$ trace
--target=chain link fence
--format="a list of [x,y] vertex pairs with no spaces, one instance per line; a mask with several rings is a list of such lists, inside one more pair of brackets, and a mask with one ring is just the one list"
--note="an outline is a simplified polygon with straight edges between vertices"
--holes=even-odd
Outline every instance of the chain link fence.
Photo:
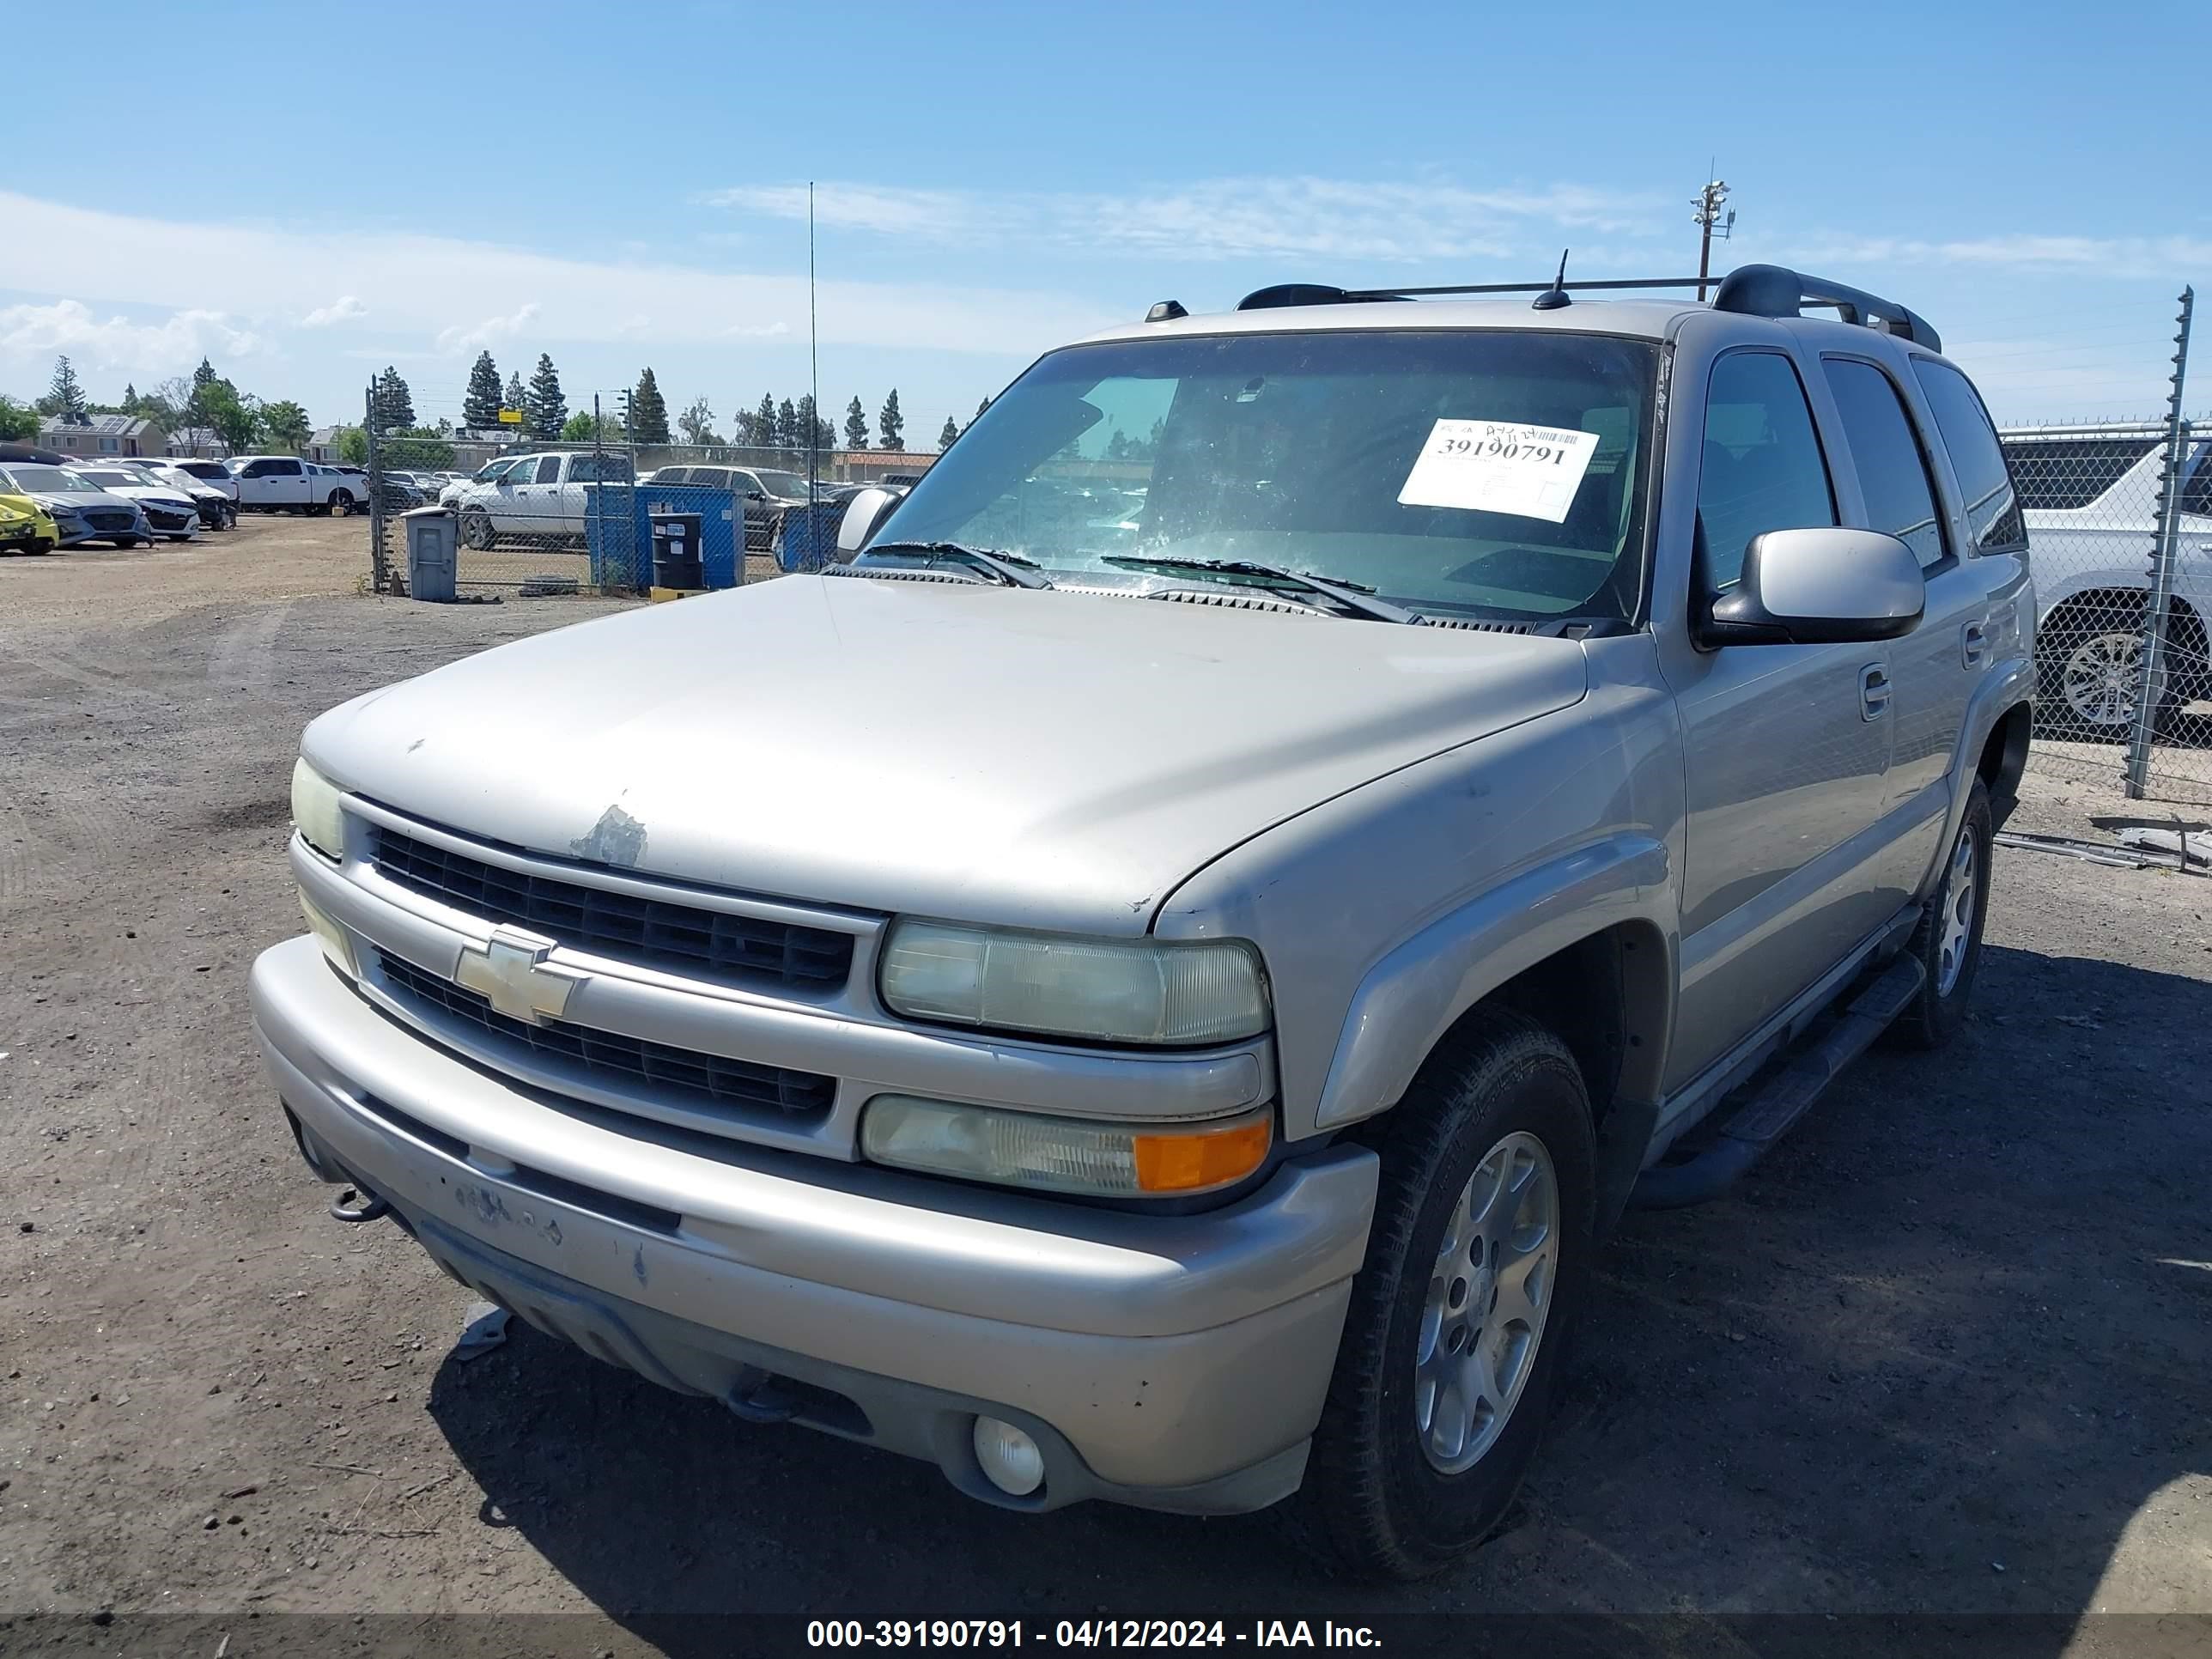
[[2037,730],[2031,764],[2061,775],[2121,786],[2131,798],[2212,805],[2212,651],[2208,651],[2208,622],[2212,622],[2212,422],[2186,418],[2180,410],[2193,295],[2184,293],[2167,416],[2156,422],[2006,428],[2000,434],[2021,500],[2040,610],[2037,648]]
[[655,585],[652,520],[672,513],[698,519],[708,584],[717,587],[760,580],[820,560],[812,550],[825,513],[802,513],[812,502],[827,510],[872,482],[912,483],[937,458],[932,453],[742,446],[632,443],[624,434],[617,395],[593,399],[591,438],[544,442],[509,431],[461,428],[448,415],[431,424],[380,422],[374,387],[366,409],[372,584],[377,592],[406,592],[406,513],[438,506],[454,514],[458,540],[456,588],[464,599],[642,593]]

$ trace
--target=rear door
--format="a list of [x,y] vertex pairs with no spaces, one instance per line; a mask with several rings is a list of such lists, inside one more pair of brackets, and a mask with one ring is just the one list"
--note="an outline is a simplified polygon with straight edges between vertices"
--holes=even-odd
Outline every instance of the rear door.
[[[1681,891],[1681,968],[1678,1023],[1666,1086],[1672,1091],[1695,1077],[1863,943],[1905,903],[1907,891],[1876,873],[1892,737],[1888,645],[1731,645],[1682,653],[1668,668],[1682,720],[1687,813]],[[1850,501],[1831,473],[1795,356],[1776,347],[1735,347],[1715,357],[1703,393],[1704,441],[1697,481],[1697,555],[1690,612],[1699,615],[1739,580],[1747,544],[1765,531],[1838,525]],[[1677,397],[1696,410],[1698,387],[1678,386]]]

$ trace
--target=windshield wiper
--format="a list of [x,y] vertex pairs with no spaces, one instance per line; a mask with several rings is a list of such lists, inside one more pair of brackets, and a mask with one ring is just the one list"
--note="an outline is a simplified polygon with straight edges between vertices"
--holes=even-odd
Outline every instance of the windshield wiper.
[[1422,619],[1418,613],[1373,597],[1373,589],[1342,580],[1301,573],[1246,561],[1108,555],[1101,562],[1115,567],[1172,573],[1181,571],[1248,579],[1259,583],[1290,587],[1319,594],[1354,614],[1372,620],[1402,624],[1418,624]]
[[896,541],[875,544],[863,550],[862,557],[878,553],[927,555],[923,568],[929,568],[945,560],[963,561],[995,577],[1001,585],[1034,589],[1052,587],[1054,584],[1042,574],[1042,568],[1034,561],[1008,553],[976,548],[957,542],[936,540],[933,541]]

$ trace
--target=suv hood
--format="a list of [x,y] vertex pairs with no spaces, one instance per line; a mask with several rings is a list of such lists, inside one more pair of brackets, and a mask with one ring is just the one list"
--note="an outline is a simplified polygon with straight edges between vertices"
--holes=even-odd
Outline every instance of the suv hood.
[[1133,935],[1188,873],[1253,835],[1390,770],[1579,701],[1588,686],[1583,648],[1571,641],[1091,594],[946,583],[793,575],[744,589],[603,618],[502,647],[338,707],[311,725],[302,744],[309,760],[340,785],[401,812],[483,839],[716,886],[866,909]]

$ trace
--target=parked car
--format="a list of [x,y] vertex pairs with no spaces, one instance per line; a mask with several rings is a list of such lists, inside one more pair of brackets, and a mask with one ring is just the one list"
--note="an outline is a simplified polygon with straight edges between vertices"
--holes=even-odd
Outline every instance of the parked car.
[[634,473],[627,454],[604,451],[581,450],[532,453],[514,458],[513,465],[489,482],[471,484],[457,499],[460,542],[471,548],[488,550],[503,538],[526,538],[538,544],[580,542],[585,538],[587,511],[586,483],[629,482]]
[[[2053,736],[2122,740],[2132,732],[2140,690],[2144,607],[2158,544],[2157,507],[2167,437],[2162,427],[2116,427],[2099,431],[2008,432],[2004,441],[2034,552],[2044,615],[2039,637],[2039,726]],[[2188,702],[2212,696],[2212,653],[2208,653],[2208,619],[2212,619],[2212,439],[2197,439],[2185,456],[2177,521],[2179,552],[2154,731],[2172,733]]]
[[150,544],[154,532],[139,503],[94,485],[70,469],[30,463],[10,463],[0,466],[0,491],[28,496],[52,518],[57,530],[57,546],[70,547],[101,540],[120,549]]
[[195,536],[202,520],[198,507],[187,492],[154,479],[143,469],[107,465],[85,465],[72,469],[77,476],[93,486],[138,503],[153,533],[172,541],[186,541]]
[[[222,462],[195,458],[169,457],[160,462],[163,466],[189,477],[199,484],[222,493],[234,509],[240,500],[241,492],[238,479]],[[231,522],[235,523],[235,510],[229,516]]]
[[40,555],[50,551],[58,543],[59,532],[51,516],[31,497],[18,494],[0,494],[0,555],[25,554]]
[[151,481],[176,491],[193,502],[202,525],[208,529],[225,530],[235,527],[238,514],[234,480],[227,489],[179,467],[157,462],[141,468]]
[[698,485],[730,489],[743,499],[746,547],[749,551],[767,551],[773,544],[775,526],[784,512],[811,499],[806,479],[797,474],[781,470],[708,465],[665,467],[650,474],[649,483]]
[[396,514],[411,510],[431,503],[434,496],[422,483],[420,475],[398,471],[387,471],[382,474],[383,506],[386,514]]
[[259,455],[234,458],[229,466],[240,490],[240,503],[242,508],[267,511],[290,508],[307,514],[329,513],[342,517],[368,503],[366,483],[356,475],[290,455]]
[[[450,507],[457,507],[462,495],[472,486],[494,483],[504,477],[526,458],[509,454],[486,463],[466,479],[453,478],[438,492],[438,504]],[[534,465],[536,457],[529,457]]]
[[[1769,265],[1723,279],[1713,300],[1412,300],[1301,286],[1211,317],[1171,310],[1042,356],[904,497],[863,494],[847,510],[854,562],[527,638],[339,706],[303,735],[289,855],[311,931],[257,961],[252,1014],[291,1136],[355,1220],[390,1214],[453,1276],[550,1332],[668,1386],[930,1461],[969,1497],[1030,1512],[1096,1498],[1190,1514],[1251,1510],[1295,1496],[1309,1529],[1365,1576],[1440,1569],[1496,1528],[1536,1450],[1604,1233],[1626,1203],[1682,1204],[1722,1191],[1877,1034],[1934,1049],[1963,1028],[1978,975],[1992,849],[2027,750],[2036,600],[2002,455],[1980,399],[1924,320],[1895,301]],[[1156,434],[1139,531],[1029,527],[1018,505],[1032,482],[1095,477],[1113,441]],[[803,688],[804,719],[763,718],[764,687]]]

